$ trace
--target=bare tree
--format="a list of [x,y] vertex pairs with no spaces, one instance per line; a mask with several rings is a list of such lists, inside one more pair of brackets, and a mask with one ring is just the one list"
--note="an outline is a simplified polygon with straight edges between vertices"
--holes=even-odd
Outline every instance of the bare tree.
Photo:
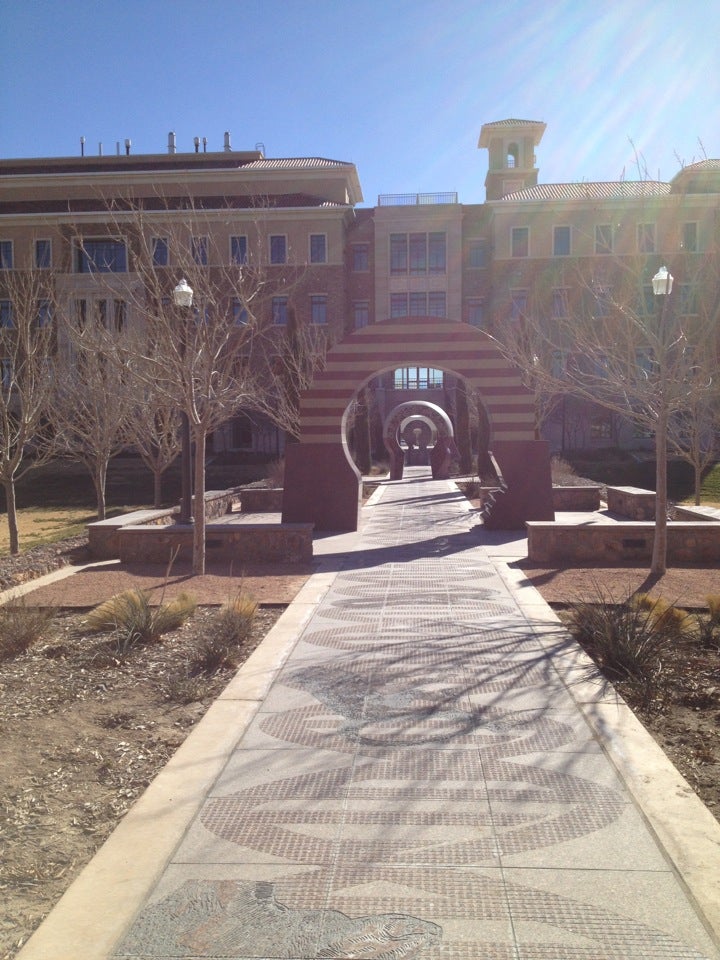
[[717,361],[705,353],[692,368],[692,382],[694,389],[688,391],[686,406],[668,423],[668,442],[671,448],[680,458],[691,466],[693,471],[694,503],[699,506],[701,499],[701,488],[703,472],[718,459],[720,451],[720,386],[717,382]]
[[153,502],[155,507],[162,506],[162,479],[165,472],[175,461],[181,452],[180,419],[177,405],[165,395],[157,390],[150,377],[135,376],[136,386],[136,393],[126,425],[126,437],[128,444],[136,450],[142,461],[153,475]]
[[52,454],[47,426],[47,418],[52,386],[51,356],[53,344],[53,317],[55,310],[55,291],[54,278],[48,271],[33,269],[3,271],[0,310],[0,477],[5,494],[11,555],[19,553],[19,537],[16,498],[16,483],[31,469],[46,461]]
[[134,403],[135,390],[128,372],[123,331],[109,330],[97,322],[97,318],[75,317],[65,315],[59,329],[60,342],[54,365],[55,376],[50,419],[53,428],[55,448],[58,454],[84,464],[91,476],[96,496],[98,521],[105,519],[107,470],[110,460],[127,446],[127,426]]
[[[498,318],[498,346],[522,368],[529,384],[540,384],[551,396],[567,393],[616,413],[655,436],[656,504],[654,547],[650,571],[660,576],[667,567],[667,454],[670,425],[678,415],[688,416],[692,399],[703,387],[705,374],[694,359],[703,350],[715,359],[718,354],[718,295],[709,278],[699,270],[666,295],[653,295],[647,262],[629,259],[615,261],[611,286],[606,269],[597,277],[577,267],[572,283],[573,301],[566,309],[553,311],[538,301],[520,317]],[[689,291],[696,295],[691,306]]]

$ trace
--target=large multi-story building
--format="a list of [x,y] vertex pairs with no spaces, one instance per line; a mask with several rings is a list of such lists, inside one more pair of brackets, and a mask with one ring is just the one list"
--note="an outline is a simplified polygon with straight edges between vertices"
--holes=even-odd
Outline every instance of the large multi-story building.
[[[556,318],[573,310],[582,271],[610,287],[620,264],[632,262],[642,290],[664,262],[675,274],[684,311],[693,310],[693,284],[700,264],[717,269],[720,160],[706,160],[681,170],[668,184],[649,180],[544,184],[539,179],[536,151],[546,130],[544,123],[511,119],[483,125],[477,146],[488,151],[485,202],[460,203],[455,193],[381,196],[374,208],[364,207],[358,174],[353,163],[316,158],[267,159],[261,151],[232,151],[227,134],[223,152],[178,152],[172,134],[165,154],[133,155],[129,146],[113,155],[0,161],[0,324],[11,325],[13,304],[1,285],[5,270],[54,270],[61,310],[119,325],[136,323],[139,277],[134,267],[139,242],[145,246],[155,265],[167,271],[168,282],[180,280],[180,260],[176,247],[177,224],[184,224],[194,261],[209,268],[248,263],[264,270],[273,292],[264,302],[267,325],[285,326],[291,312],[296,323],[322,328],[329,344],[353,330],[395,316],[441,316],[498,334],[506,320],[533,312]],[[383,371],[369,384],[379,424],[397,404],[420,395],[456,416],[456,380],[440,368],[404,366]],[[281,453],[283,438],[263,417],[239,418],[216,436],[217,447]],[[632,430],[618,435],[602,411],[589,411],[585,425],[570,436],[566,423],[543,425],[553,445],[633,443]]]

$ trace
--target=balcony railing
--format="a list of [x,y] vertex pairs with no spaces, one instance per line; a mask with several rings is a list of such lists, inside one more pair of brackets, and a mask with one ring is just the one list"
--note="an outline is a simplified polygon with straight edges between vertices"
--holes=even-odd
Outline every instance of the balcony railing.
[[404,194],[378,195],[378,206],[398,206],[448,204],[458,204],[458,196],[457,192],[441,192],[439,193],[418,193]]

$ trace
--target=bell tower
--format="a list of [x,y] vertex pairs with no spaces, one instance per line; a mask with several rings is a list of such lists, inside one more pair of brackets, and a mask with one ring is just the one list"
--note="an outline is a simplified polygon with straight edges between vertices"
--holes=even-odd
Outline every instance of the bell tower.
[[485,181],[487,201],[501,199],[502,197],[537,184],[538,172],[536,165],[535,148],[542,138],[546,128],[545,122],[511,119],[483,124],[477,147],[489,149],[488,170]]

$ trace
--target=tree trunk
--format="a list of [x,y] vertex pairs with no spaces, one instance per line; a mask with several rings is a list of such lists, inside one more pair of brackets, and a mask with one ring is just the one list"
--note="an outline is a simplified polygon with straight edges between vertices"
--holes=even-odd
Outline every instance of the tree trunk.
[[6,501],[10,554],[16,556],[19,552],[19,536],[15,488],[15,484],[13,479],[4,480],[4,488]]
[[194,525],[193,548],[193,575],[201,575],[205,573],[205,505],[204,501],[205,493],[205,463],[206,433],[203,426],[196,425],[194,431],[195,478],[194,489]]
[[103,521],[106,517],[106,492],[107,462],[102,463],[97,463],[91,471],[96,495],[98,521]]
[[702,470],[702,466],[697,463],[693,465],[694,473],[694,502],[696,506],[700,506],[701,502]]
[[161,507],[162,503],[162,477],[163,469],[157,466],[153,468],[153,497],[154,507],[157,508]]
[[656,457],[656,504],[654,542],[651,569],[652,574],[659,576],[665,573],[667,568],[667,410],[664,405],[658,416],[656,427],[655,449]]

